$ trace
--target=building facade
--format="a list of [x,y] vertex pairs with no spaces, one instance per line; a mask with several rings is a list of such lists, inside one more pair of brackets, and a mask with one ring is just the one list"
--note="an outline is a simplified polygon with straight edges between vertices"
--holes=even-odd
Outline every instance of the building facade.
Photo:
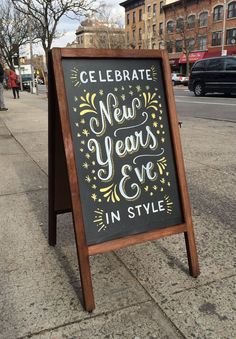
[[164,13],[163,9],[164,1],[156,0],[128,0],[119,4],[125,8],[125,36],[126,48],[145,49],[155,49],[164,48],[162,36],[164,27]]
[[111,26],[103,22],[93,19],[94,20],[88,19],[81,23],[81,25],[76,31],[76,41],[67,47],[86,48],[110,48],[114,49],[121,48],[125,48],[125,33],[124,29],[115,26]]
[[172,69],[184,73],[188,73],[187,63],[191,67],[194,62],[203,58],[224,55],[236,55],[236,1],[228,0],[181,0],[164,6],[165,18],[165,30],[164,39],[169,56]]

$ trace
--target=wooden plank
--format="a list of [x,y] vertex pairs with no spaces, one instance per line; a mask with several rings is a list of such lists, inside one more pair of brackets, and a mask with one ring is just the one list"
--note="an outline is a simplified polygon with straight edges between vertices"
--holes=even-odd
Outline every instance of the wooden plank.
[[105,243],[98,244],[89,246],[88,251],[89,251],[89,255],[93,255],[108,252],[113,250],[117,250],[125,247],[142,243],[148,241],[156,240],[158,239],[176,234],[182,233],[186,231],[186,225],[184,224],[180,225],[166,228],[162,230],[160,230],[133,235],[128,236],[123,238],[105,242]]
[[74,225],[76,241],[77,252],[79,263],[80,272],[85,309],[88,311],[92,311],[95,307],[92,284],[91,275],[88,252],[83,224],[83,219],[80,200],[79,197],[79,186],[76,171],[76,167],[70,128],[69,122],[67,102],[66,100],[64,83],[61,60],[61,54],[60,49],[52,50],[54,71],[57,93],[57,97],[60,98],[60,115],[63,137],[65,151],[71,192]]

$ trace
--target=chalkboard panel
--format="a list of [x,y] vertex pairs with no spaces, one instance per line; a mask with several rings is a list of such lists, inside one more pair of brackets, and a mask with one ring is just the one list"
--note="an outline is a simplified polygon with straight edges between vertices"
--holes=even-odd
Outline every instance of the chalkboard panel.
[[62,64],[69,112],[69,116],[78,177],[87,245],[96,244],[130,235],[164,228],[175,225],[183,224],[184,220],[179,192],[179,186],[170,130],[168,109],[165,95],[162,62],[161,58],[139,59],[134,58],[98,59],[76,58],[64,58]]

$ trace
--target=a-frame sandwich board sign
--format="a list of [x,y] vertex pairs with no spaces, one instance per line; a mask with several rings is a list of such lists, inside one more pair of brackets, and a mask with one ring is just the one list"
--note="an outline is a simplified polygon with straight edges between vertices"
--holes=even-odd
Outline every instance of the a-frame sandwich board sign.
[[56,223],[58,213],[72,212],[85,309],[91,312],[95,307],[89,261],[89,256],[180,233],[184,233],[190,274],[196,278],[199,274],[199,267],[194,235],[189,197],[188,193],[173,90],[171,80],[168,56],[165,51],[149,50],[122,50],[55,48],[49,52],[49,245],[56,245]]

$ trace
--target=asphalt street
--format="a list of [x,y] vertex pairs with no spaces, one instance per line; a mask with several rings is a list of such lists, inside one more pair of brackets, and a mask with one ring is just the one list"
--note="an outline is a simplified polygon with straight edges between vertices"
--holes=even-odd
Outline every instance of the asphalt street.
[[213,94],[207,95],[203,97],[195,97],[193,93],[188,90],[187,87],[183,87],[183,86],[179,89],[177,85],[174,89],[175,95],[176,100],[177,110],[181,119],[185,117],[202,118],[210,120],[219,120],[223,121],[236,122],[236,96],[226,97],[221,95]]

